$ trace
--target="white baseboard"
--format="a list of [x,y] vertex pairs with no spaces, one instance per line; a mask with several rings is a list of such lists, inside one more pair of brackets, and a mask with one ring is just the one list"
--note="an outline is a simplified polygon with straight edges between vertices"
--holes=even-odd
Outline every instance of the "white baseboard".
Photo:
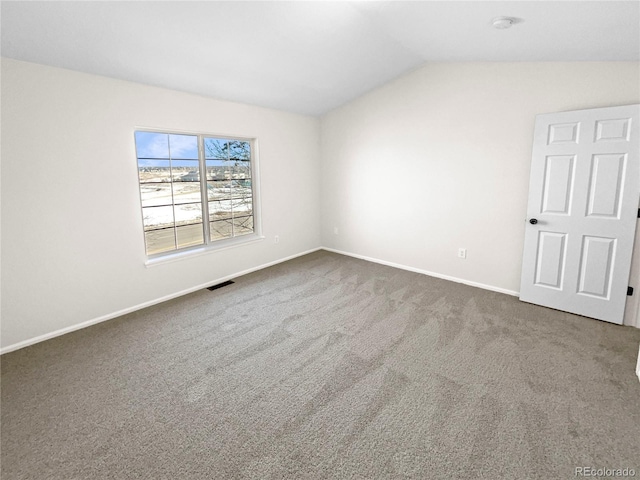
[[0,349],[0,355],[7,353],[47,340],[118,317],[175,298],[206,288],[210,286],[278,264],[322,249],[318,247],[274,261],[254,267],[229,275],[171,294],[102,316],[42,335],[10,345]]
[[396,263],[352,253],[326,247],[322,247],[323,250],[340,254],[368,261],[405,270],[433,277],[467,285],[480,288],[487,290],[514,296],[519,296],[519,292],[480,283],[466,280],[425,270],[412,267]]
[[[0,355],[13,351],[99,323],[184,295],[191,293],[204,288],[290,260],[319,250],[323,250],[384,265],[433,277],[496,292],[519,297],[519,292],[481,283],[466,280],[400,264],[327,247],[318,247],[306,251],[238,272],[171,294],[118,311],[42,335],[1,348]],[[636,372],[640,380],[640,351]]]
[[639,347],[638,359],[636,367],[636,373],[638,377],[639,381],[640,379],[640,349]]
[[[326,247],[322,247],[322,249],[328,251],[356,258],[397,268],[438,278],[487,290],[514,296],[519,296],[519,292],[477,282],[470,281],[451,276],[441,274],[396,263],[382,260],[353,253]],[[640,328],[640,311],[634,323],[625,323],[625,325]],[[640,378],[640,371],[639,369],[638,375]],[[640,368],[640,362],[638,368]]]

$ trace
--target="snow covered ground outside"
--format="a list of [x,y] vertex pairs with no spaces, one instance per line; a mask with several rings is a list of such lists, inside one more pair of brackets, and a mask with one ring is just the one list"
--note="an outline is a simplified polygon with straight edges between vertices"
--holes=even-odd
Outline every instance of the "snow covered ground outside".
[[[175,222],[178,226],[202,221],[202,214],[200,184],[195,182],[176,183],[163,185],[153,184],[141,185],[144,224],[146,229],[162,228],[173,224],[175,211]],[[252,210],[252,198],[251,189],[230,182],[225,186],[208,188],[209,212],[212,221],[218,219],[250,215]],[[175,206],[170,205],[175,202]]]

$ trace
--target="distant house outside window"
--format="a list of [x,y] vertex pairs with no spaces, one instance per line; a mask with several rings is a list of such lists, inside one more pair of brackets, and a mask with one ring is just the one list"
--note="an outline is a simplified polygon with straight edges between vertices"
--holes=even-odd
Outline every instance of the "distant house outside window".
[[256,201],[254,186],[255,177],[253,153],[253,140],[206,135],[150,131],[139,130],[135,132],[135,140],[146,254],[151,257],[164,255],[168,253],[206,246],[216,247],[227,244],[233,239],[240,237],[249,237],[255,233],[254,205]]

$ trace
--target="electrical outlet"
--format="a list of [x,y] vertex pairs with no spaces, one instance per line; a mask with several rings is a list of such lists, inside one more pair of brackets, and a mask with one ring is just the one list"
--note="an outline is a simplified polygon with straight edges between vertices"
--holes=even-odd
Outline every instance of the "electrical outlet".
[[334,235],[339,235],[339,230],[337,226],[334,226],[333,232],[334,230]]
[[458,257],[466,260],[467,252],[465,248],[459,248],[458,251]]
[[279,243],[279,236],[277,235],[275,236],[274,237],[274,243],[277,244]]

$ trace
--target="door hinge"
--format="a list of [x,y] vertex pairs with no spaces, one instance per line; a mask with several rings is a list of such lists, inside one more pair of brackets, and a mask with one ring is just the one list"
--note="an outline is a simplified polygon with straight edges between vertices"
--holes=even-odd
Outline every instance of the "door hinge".
[[638,218],[640,218],[640,208],[638,208]]
[[627,296],[632,296],[634,291],[633,287],[629,286],[628,285],[627,292]]

